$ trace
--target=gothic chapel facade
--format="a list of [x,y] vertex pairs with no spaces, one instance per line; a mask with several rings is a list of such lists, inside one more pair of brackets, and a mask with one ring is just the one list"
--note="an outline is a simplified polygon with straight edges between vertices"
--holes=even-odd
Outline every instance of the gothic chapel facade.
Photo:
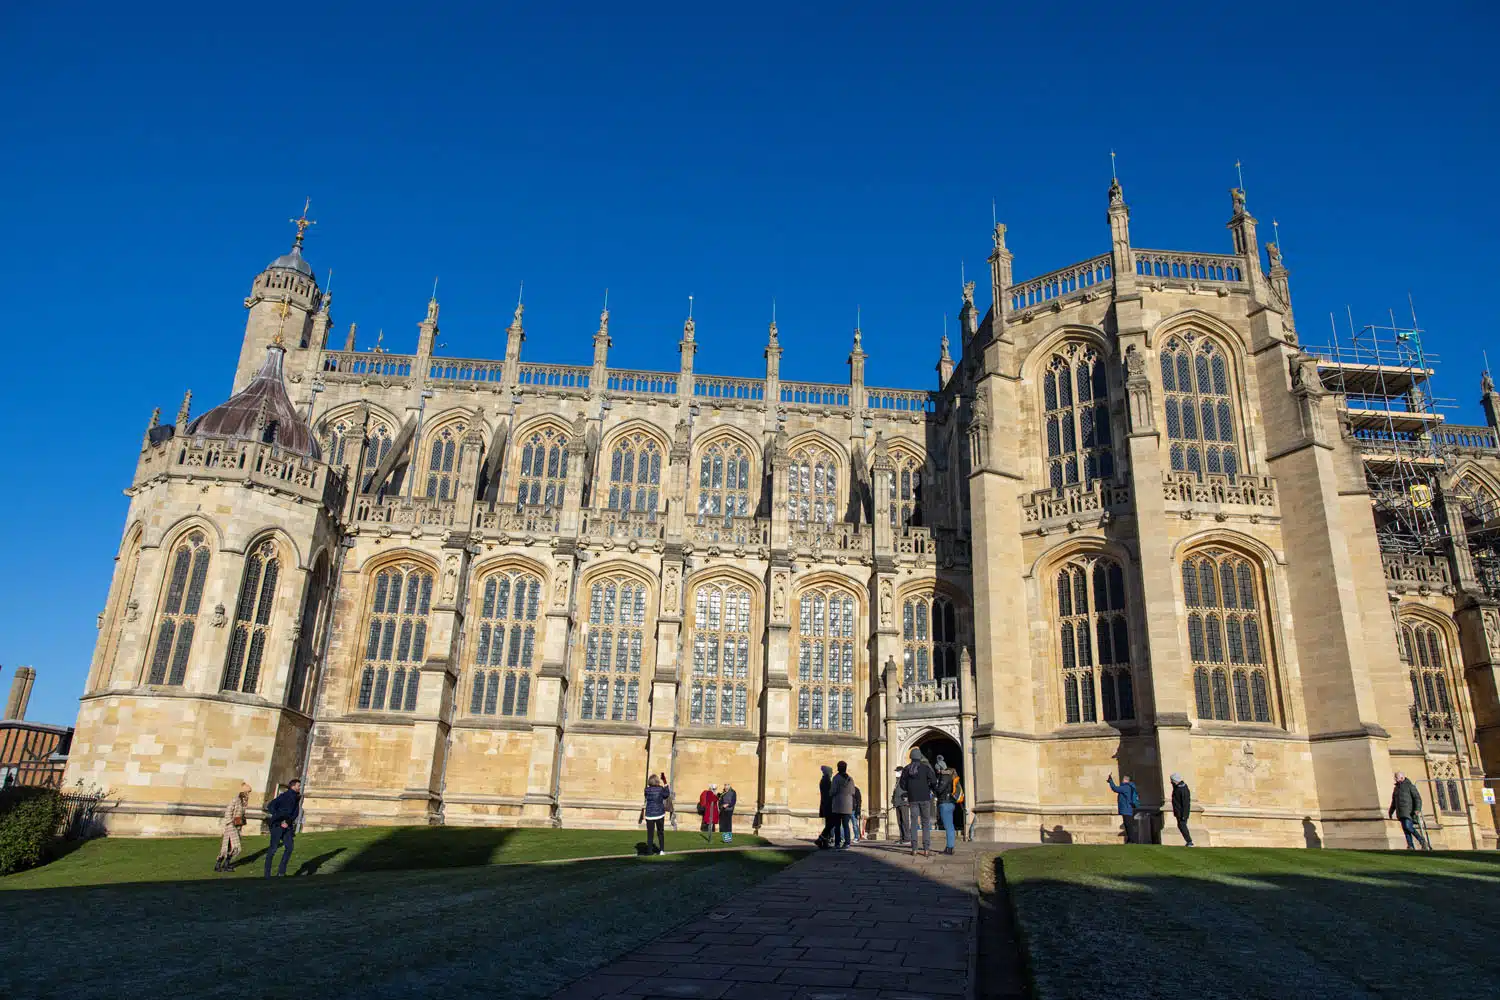
[[[331,345],[330,302],[297,244],[254,279],[233,395],[215,409],[147,427],[66,776],[107,788],[114,834],[210,833],[242,779],[264,800],[289,778],[304,776],[309,826],[427,823],[632,828],[647,774],[666,771],[685,802],[710,783],[734,783],[745,822],[772,836],[817,829],[819,765],[848,760],[879,832],[893,830],[890,776],[914,746],[943,755],[964,774],[977,838],[1106,842],[1120,837],[1106,775],[1133,774],[1149,807],[1162,805],[1170,771],[1192,784],[1200,841],[1223,845],[1395,846],[1400,830],[1383,818],[1394,769],[1421,782],[1437,847],[1495,847],[1482,776],[1500,768],[1496,690],[1500,616],[1461,539],[1422,563],[1383,555],[1365,484],[1366,452],[1321,361],[1298,347],[1285,269],[1235,191],[1227,255],[1133,248],[1120,186],[1110,189],[1108,251],[1033,281],[1015,283],[1003,225],[994,229],[990,309],[982,318],[964,288],[960,357],[943,340],[934,392],[868,387],[857,329],[845,384],[783,381],[777,325],[769,327],[763,379],[698,374],[694,322],[685,323],[675,373],[610,368],[609,312],[602,313],[588,367],[523,362],[523,313],[517,306],[502,361],[437,356],[438,305],[430,301],[412,355]],[[1455,474],[1470,492],[1500,497],[1500,450],[1489,427]]]

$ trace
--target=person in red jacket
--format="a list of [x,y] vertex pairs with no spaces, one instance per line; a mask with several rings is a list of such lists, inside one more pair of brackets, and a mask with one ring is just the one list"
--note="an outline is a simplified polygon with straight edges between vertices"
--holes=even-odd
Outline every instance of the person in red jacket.
[[711,839],[712,835],[716,830],[719,819],[719,805],[716,785],[711,784],[708,788],[702,792],[698,801],[698,812],[700,816],[700,831],[704,834],[706,839]]

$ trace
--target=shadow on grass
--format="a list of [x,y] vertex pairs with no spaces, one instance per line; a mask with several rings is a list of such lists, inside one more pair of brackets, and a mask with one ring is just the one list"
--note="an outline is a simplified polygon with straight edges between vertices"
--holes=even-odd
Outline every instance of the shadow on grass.
[[1491,995],[1500,972],[1500,956],[1492,946],[1493,927],[1500,926],[1500,860],[1494,854],[1253,850],[1203,852],[1201,859],[1181,849],[1122,849],[1095,862],[1059,853],[1048,866],[997,859],[996,879],[1009,901],[1029,980],[1036,998],[1117,998],[1120,983],[1150,983],[1152,996],[1173,998],[1400,997],[1431,993],[1431,969],[1442,968],[1443,996]]
[[400,827],[392,829],[384,836],[362,847],[338,868],[344,872],[358,872],[467,867],[490,864],[493,857],[516,832],[514,828],[466,827]]
[[347,848],[339,847],[303,862],[293,874],[296,876],[311,875],[317,874],[320,868],[326,863],[344,852]]

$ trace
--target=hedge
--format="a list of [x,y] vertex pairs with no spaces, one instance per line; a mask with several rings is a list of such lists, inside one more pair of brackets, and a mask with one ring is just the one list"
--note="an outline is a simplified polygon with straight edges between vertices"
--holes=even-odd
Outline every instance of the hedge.
[[55,789],[15,786],[0,791],[0,876],[38,865],[45,860],[56,838],[56,832],[63,814],[62,798]]

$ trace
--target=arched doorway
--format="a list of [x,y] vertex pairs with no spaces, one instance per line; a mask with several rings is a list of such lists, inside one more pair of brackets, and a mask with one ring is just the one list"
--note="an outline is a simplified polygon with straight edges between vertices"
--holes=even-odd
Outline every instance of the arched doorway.
[[[936,769],[940,757],[947,767],[959,775],[967,796],[967,783],[964,779],[964,759],[960,745],[954,737],[940,730],[930,728],[916,737],[906,750],[905,759],[909,761],[911,748],[920,751],[928,763]],[[955,828],[962,834],[967,828],[968,819],[966,803],[958,806],[954,815]]]

